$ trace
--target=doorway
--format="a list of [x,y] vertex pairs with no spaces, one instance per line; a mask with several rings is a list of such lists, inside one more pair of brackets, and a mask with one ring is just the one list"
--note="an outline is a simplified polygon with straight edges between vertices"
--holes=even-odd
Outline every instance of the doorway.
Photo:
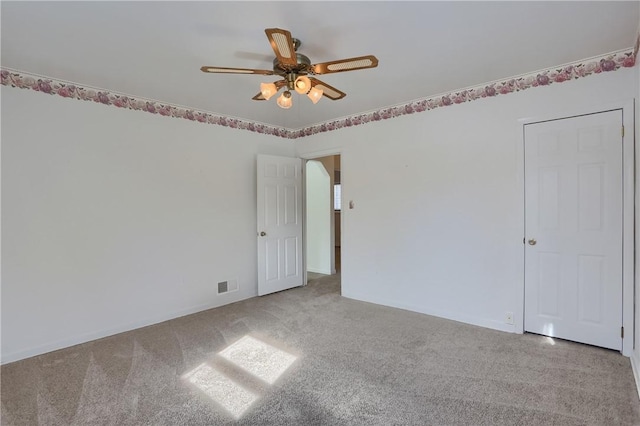
[[335,154],[311,159],[306,162],[305,169],[306,201],[306,257],[307,283],[330,277],[339,280],[341,264],[341,162],[340,154]]
[[623,130],[623,109],[602,112],[526,124],[524,128],[525,229],[525,278],[524,331],[620,350],[623,346],[623,251],[624,241]]

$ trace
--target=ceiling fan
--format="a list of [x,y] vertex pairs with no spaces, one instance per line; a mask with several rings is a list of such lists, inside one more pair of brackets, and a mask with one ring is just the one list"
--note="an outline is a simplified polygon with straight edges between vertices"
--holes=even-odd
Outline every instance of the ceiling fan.
[[306,94],[315,105],[323,95],[332,100],[338,100],[344,98],[346,94],[312,76],[377,67],[378,59],[372,55],[363,56],[315,64],[312,64],[308,57],[296,52],[301,44],[300,40],[292,37],[289,31],[277,28],[271,28],[264,30],[277,58],[273,59],[273,70],[234,68],[207,66],[201,67],[201,71],[211,73],[277,75],[284,78],[272,83],[261,83],[260,92],[251,99],[256,100],[267,100],[284,87],[287,88],[276,101],[279,106],[286,109],[292,106],[291,89],[300,94]]

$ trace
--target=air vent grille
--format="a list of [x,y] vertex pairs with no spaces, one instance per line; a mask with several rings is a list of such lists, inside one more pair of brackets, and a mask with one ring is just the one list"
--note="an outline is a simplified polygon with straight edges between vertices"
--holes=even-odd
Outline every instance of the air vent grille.
[[236,279],[232,279],[230,280],[229,280],[218,282],[217,287],[217,293],[220,294],[237,291],[239,287],[238,284],[238,280]]

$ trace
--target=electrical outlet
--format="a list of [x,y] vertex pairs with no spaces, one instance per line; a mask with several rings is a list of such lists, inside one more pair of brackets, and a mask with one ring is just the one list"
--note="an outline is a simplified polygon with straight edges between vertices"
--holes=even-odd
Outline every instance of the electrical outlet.
[[506,312],[505,315],[505,323],[508,324],[512,325],[514,324],[513,313],[511,312]]

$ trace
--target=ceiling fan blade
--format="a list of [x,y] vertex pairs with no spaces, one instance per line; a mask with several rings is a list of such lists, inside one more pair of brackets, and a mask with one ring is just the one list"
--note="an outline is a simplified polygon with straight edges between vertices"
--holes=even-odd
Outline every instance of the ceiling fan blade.
[[238,68],[232,68],[209,66],[201,66],[201,71],[209,73],[216,73],[239,74],[253,74],[268,75],[272,75],[275,73],[271,70],[250,69]]
[[377,67],[378,63],[378,59],[372,55],[366,55],[368,56],[363,56],[316,64],[310,66],[315,74],[324,74],[348,71]]
[[265,29],[265,31],[276,56],[281,65],[288,66],[297,66],[297,59],[294,45],[292,37],[289,31],[277,28],[271,28],[269,29]]
[[332,100],[338,100],[343,98],[347,95],[345,93],[317,79],[313,77],[310,77],[311,82],[312,86],[319,89],[323,91],[323,96],[325,96]]
[[[287,85],[287,81],[283,79],[284,80],[279,80],[274,82],[275,86],[276,84],[276,89],[279,90],[283,87]],[[252,99],[255,100],[259,101],[266,100],[260,91],[259,93],[255,95]]]

